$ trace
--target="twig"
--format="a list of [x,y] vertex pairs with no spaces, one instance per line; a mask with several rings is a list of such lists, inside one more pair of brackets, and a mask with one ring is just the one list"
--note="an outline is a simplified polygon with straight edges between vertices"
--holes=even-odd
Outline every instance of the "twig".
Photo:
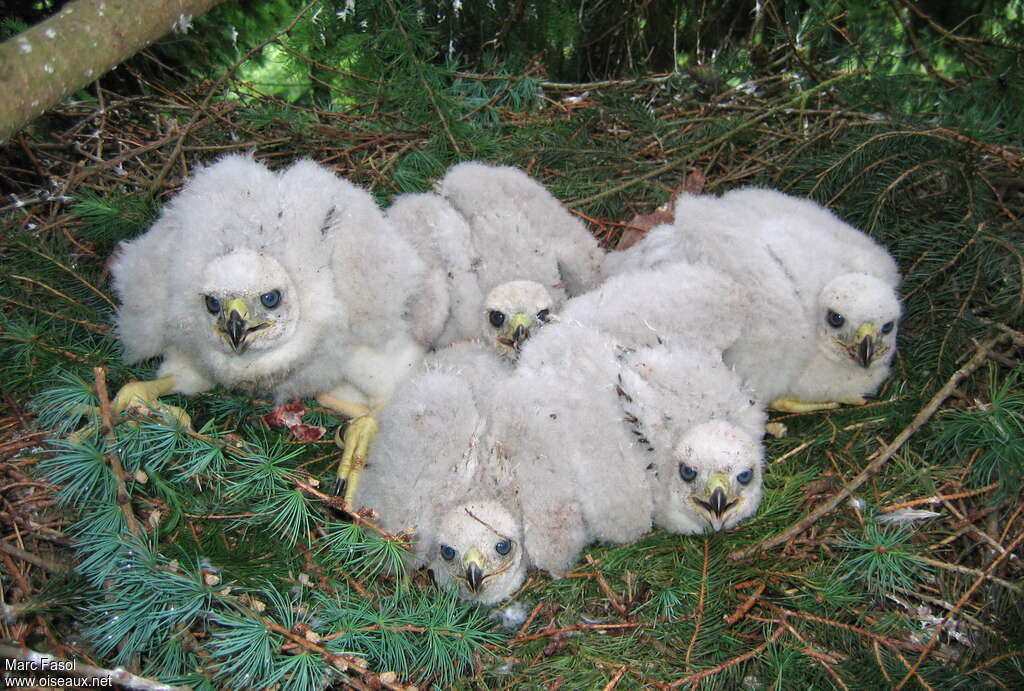
[[775,629],[770,638],[755,648],[741,655],[731,659],[713,668],[692,674],[672,682],[668,688],[677,688],[686,684],[694,685],[697,682],[706,677],[711,676],[754,657],[761,654],[768,646],[776,642],[781,635],[787,630],[780,626]]
[[102,429],[109,443],[109,449],[105,455],[109,462],[113,471],[117,490],[117,502],[124,514],[127,526],[132,534],[138,536],[140,529],[131,506],[131,498],[127,491],[126,476],[117,451],[118,443],[114,432],[113,413],[106,385],[105,370],[101,367],[95,367],[94,372],[97,397],[99,401],[102,421]]
[[[331,496],[318,489],[308,482],[297,477],[293,480],[301,489],[317,498],[330,507],[337,509],[343,509],[345,504],[343,497]],[[360,515],[355,511],[345,511],[355,521],[361,525],[368,527],[375,531],[385,539],[403,543],[406,541],[388,532],[381,528],[375,523]]]
[[916,672],[938,642],[939,637],[946,625],[966,603],[977,589],[1008,556],[1024,542],[1024,533],[1021,533],[1003,552],[999,553],[993,561],[958,600],[953,607],[936,626],[928,642],[911,668],[899,683],[895,686],[896,690],[902,689],[905,684]]
[[995,482],[978,489],[945,495],[938,494],[931,496],[899,503],[884,507],[878,510],[879,513],[887,513],[901,509],[923,504],[939,504],[951,500],[965,498],[978,495],[990,491],[999,487],[1000,482]]
[[[609,602],[620,615],[625,616],[628,614],[627,610],[620,597],[613,591],[601,572],[595,570],[593,576],[598,585],[604,593]],[[588,564],[594,566],[596,562],[589,553],[586,557]]]
[[709,540],[706,536],[704,539],[704,549],[701,576],[701,585],[698,602],[694,613],[695,619],[695,627],[686,652],[684,663],[687,670],[692,670],[690,662],[693,650],[700,633],[704,614],[707,585],[709,554]]
[[44,673],[49,676],[54,676],[58,673],[65,672],[76,677],[94,680],[93,686],[105,686],[104,680],[110,680],[113,684],[130,689],[141,691],[190,691],[190,687],[182,686],[173,686],[132,674],[123,668],[105,669],[82,663],[77,660],[68,661],[48,654],[35,651],[26,647],[0,643],[0,656],[12,660],[19,660],[28,663],[30,671]]
[[727,132],[661,166],[630,180],[609,187],[600,192],[585,198],[576,200],[567,206],[573,207],[582,206],[618,193],[687,164],[700,155],[727,142],[735,135],[750,128],[768,118],[809,98],[817,92],[824,91],[838,83],[859,74],[855,71],[841,74],[814,86],[811,90],[803,92],[779,105],[769,109],[754,117],[741,123]]
[[49,572],[54,573],[65,570],[68,567],[54,563],[36,555],[21,549],[4,541],[0,541],[0,550],[13,557],[26,562],[32,564]]
[[588,630],[605,630],[639,628],[645,625],[643,622],[623,623],[610,623],[606,624],[596,623],[588,623],[584,622],[571,626],[547,630],[537,633],[525,636],[519,636],[514,638],[508,639],[508,643],[520,643],[560,634],[564,633]]
[[1020,593],[1024,585],[1010,582],[995,576],[990,575],[986,576],[984,572],[947,561],[943,561],[917,555],[915,559],[932,566],[946,570],[978,577],[983,576],[987,577],[991,581],[1008,589],[1015,593]]
[[731,626],[735,624],[739,621],[746,615],[763,593],[766,588],[766,583],[761,581],[755,591],[744,602],[740,604],[732,614],[724,616],[724,621]]
[[988,351],[998,343],[1006,338],[1006,334],[1000,334],[987,340],[978,346],[973,357],[961,368],[954,373],[947,382],[919,412],[911,422],[895,439],[877,453],[874,459],[849,483],[833,497],[791,528],[775,536],[747,548],[732,552],[728,558],[732,561],[741,560],[783,544],[804,531],[824,516],[831,512],[849,497],[873,475],[879,471],[885,464],[937,411],[943,403],[961,383],[986,361]]
[[621,679],[622,677],[628,669],[628,665],[621,665],[618,669],[609,682],[604,688],[603,691],[612,691]]

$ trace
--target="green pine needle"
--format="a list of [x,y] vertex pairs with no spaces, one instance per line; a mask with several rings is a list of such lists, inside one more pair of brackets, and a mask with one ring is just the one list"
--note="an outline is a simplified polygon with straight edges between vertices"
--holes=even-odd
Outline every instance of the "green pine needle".
[[923,574],[931,571],[931,567],[919,559],[917,551],[910,542],[911,532],[903,528],[882,527],[869,516],[865,516],[863,537],[846,530],[838,545],[852,554],[839,564],[833,577],[840,580],[855,579],[863,583],[870,591],[880,595],[893,592],[897,588],[913,590]]

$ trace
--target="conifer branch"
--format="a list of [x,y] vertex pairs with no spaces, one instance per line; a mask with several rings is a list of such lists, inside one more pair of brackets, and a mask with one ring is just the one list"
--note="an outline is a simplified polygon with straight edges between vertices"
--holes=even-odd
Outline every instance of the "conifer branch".
[[406,687],[390,680],[384,675],[379,675],[367,668],[367,661],[362,658],[352,655],[331,652],[316,642],[321,639],[317,636],[301,635],[254,611],[238,603],[234,603],[237,609],[260,623],[269,630],[281,635],[297,646],[321,656],[330,666],[342,672],[354,672],[364,679],[369,684],[369,688],[378,688],[382,687],[396,691],[409,691]]
[[787,542],[804,531],[824,516],[830,513],[884,466],[903,445],[912,436],[935,414],[944,402],[962,382],[986,361],[989,352],[993,347],[1006,338],[1006,334],[999,334],[978,345],[974,356],[961,368],[954,373],[947,382],[919,412],[912,421],[893,441],[877,452],[875,458],[835,496],[825,502],[805,518],[789,529],[771,538],[766,539],[752,546],[729,553],[728,560],[733,561],[745,559]]
[[717,674],[729,668],[742,663],[761,654],[764,650],[777,641],[786,630],[782,626],[777,626],[769,638],[758,646],[713,668],[694,673],[672,682],[668,687],[670,690],[685,685],[690,685],[691,687],[704,678]]
[[905,18],[894,0],[888,0],[889,5],[904,31],[911,46],[921,63],[932,76],[951,86],[956,85],[955,81],[937,71],[929,58],[924,52],[918,42],[916,33],[910,21]]
[[190,135],[200,118],[206,111],[213,98],[220,93],[223,85],[233,78],[240,67],[262,51],[265,46],[276,41],[280,36],[290,32],[314,5],[319,4],[320,0],[312,0],[296,14],[292,22],[286,27],[252,48],[225,73],[216,82],[209,90],[203,101],[197,106],[188,122],[181,130],[175,133],[176,142],[174,149],[167,159],[160,171],[150,186],[150,194],[155,196],[180,155],[186,138]]
[[406,29],[401,20],[399,11],[392,0],[387,0],[388,5],[395,19],[395,24],[406,43],[409,58],[415,65],[419,79],[425,91],[451,145],[454,152],[458,157],[462,152],[450,128],[447,117],[437,101],[437,97],[427,80],[420,59],[416,54],[414,47]]
[[582,199],[578,199],[568,204],[571,208],[579,207],[621,192],[683,166],[687,164],[705,152],[710,151],[728,142],[736,135],[771,117],[776,114],[807,100],[816,93],[825,91],[842,82],[863,73],[859,71],[850,71],[821,82],[778,105],[763,111],[758,115],[743,122],[723,134],[708,141],[702,145],[692,149],[670,162],[617,185],[613,185],[602,191]]
[[894,688],[899,691],[911,677],[916,675],[917,671],[934,648],[938,641],[940,636],[946,625],[963,607],[978,588],[990,577],[997,567],[1017,549],[1024,541],[1024,533],[1020,533],[1011,544],[995,557],[992,562],[956,602],[952,610],[948,612],[936,626],[928,642],[911,668]]

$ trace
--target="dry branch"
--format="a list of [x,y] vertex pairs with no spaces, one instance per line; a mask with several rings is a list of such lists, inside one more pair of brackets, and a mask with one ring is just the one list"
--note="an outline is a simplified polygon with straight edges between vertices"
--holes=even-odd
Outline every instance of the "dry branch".
[[848,498],[872,476],[880,470],[885,464],[903,445],[915,433],[936,413],[942,404],[964,380],[986,361],[989,351],[998,343],[1007,338],[1007,334],[999,334],[978,345],[975,354],[964,366],[956,371],[947,382],[919,412],[908,426],[891,442],[849,483],[833,497],[791,528],[773,537],[744,549],[730,553],[729,560],[734,561],[744,559],[787,542],[808,528]]
[[175,28],[186,29],[192,17],[201,15],[222,0],[79,0],[66,5],[58,14],[0,44],[0,88],[7,96],[0,101],[0,142],[4,141],[26,124],[75,91],[93,81],[135,53]]

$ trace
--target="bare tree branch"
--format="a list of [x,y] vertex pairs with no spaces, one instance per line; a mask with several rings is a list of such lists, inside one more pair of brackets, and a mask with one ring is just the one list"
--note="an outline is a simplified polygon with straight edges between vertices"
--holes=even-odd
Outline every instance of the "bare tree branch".
[[27,123],[78,89],[96,79],[138,51],[175,28],[185,28],[193,17],[201,15],[224,0],[78,0],[67,5],[57,14],[0,45],[0,89],[6,96],[0,102],[0,144]]

